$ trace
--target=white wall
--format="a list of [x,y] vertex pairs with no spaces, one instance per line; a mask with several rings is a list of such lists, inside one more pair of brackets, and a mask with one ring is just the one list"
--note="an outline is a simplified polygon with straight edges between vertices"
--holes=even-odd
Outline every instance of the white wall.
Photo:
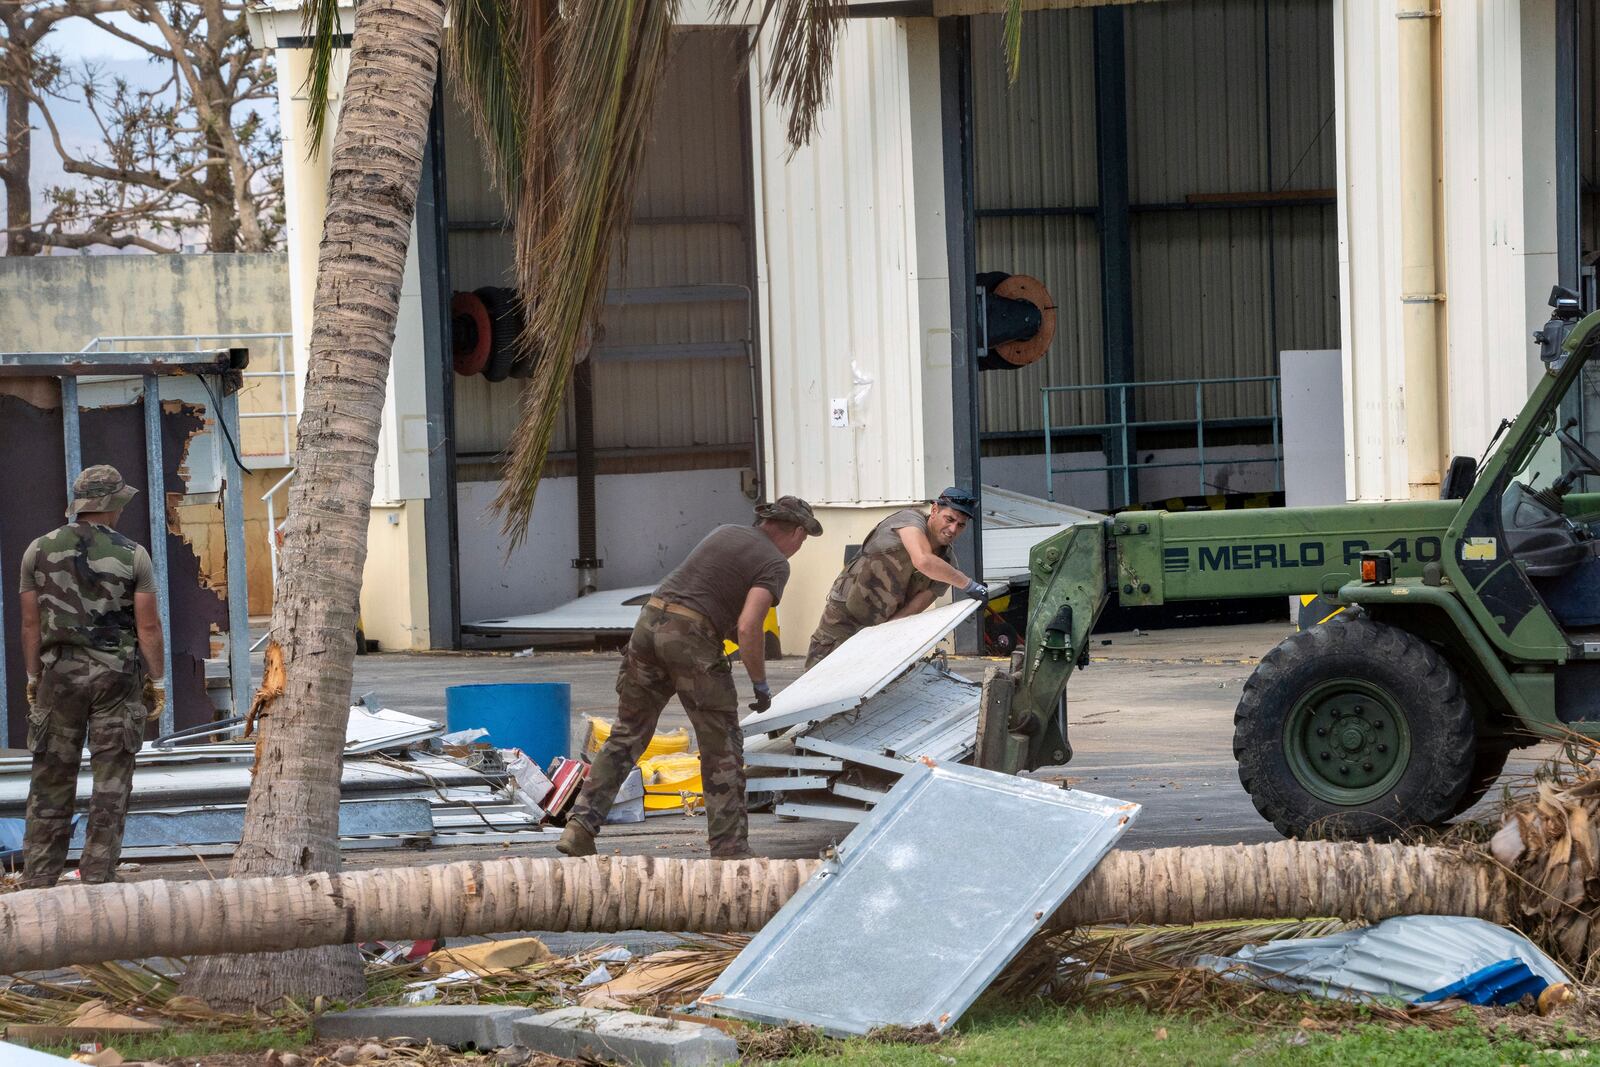
[[[679,564],[706,533],[718,524],[753,522],[752,504],[742,493],[740,469],[600,476],[597,480],[597,543],[604,566],[598,577],[602,589],[654,584]],[[500,482],[462,482],[457,485],[462,622],[546,610],[576,597],[577,575],[570,562],[577,555],[576,478],[555,478],[542,481],[527,538],[508,559],[498,519],[489,511]]]
[[[837,50],[831,101],[808,148],[789,154],[783,111],[754,88],[755,185],[768,479],[773,494],[797,494],[817,505],[865,506],[921,500],[947,483],[951,472],[948,264],[943,241],[943,192],[939,111],[937,27],[932,19],[849,21]],[[830,426],[829,406],[834,399],[848,400],[849,426]],[[766,52],[753,63],[752,85],[765,76]]]
[[[1440,287],[1445,296],[1442,324],[1448,355],[1440,392],[1443,456],[1480,453],[1502,418],[1516,414],[1539,367],[1528,335],[1548,317],[1543,301],[1555,279],[1553,0],[1462,0],[1440,6],[1443,224]],[[1396,42],[1397,22],[1393,5],[1365,0],[1334,0],[1340,264],[1348,490],[1352,499],[1398,499],[1408,495],[1404,356],[1401,342],[1400,211]]]

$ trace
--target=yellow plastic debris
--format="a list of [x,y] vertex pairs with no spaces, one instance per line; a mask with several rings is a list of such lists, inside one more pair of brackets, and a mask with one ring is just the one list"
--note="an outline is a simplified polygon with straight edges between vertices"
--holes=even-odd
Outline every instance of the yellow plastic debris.
[[[672,754],[680,754],[688,751],[690,743],[687,730],[681,728],[671,732],[659,732],[653,736],[640,762],[641,767],[645,759]],[[591,759],[599,751],[611,734],[613,728],[610,721],[596,717],[587,716],[588,730],[584,745],[584,751]]]
[[516,969],[553,958],[551,952],[540,939],[533,937],[475,943],[466,946],[440,949],[430,954],[422,961],[421,970],[428,974],[444,974],[459,970],[467,970],[481,977],[491,977],[509,974]]
[[696,808],[701,806],[703,789],[699,757],[697,753],[678,753],[643,758],[639,763],[644,781],[645,791],[644,804],[647,811],[675,810],[681,808]]

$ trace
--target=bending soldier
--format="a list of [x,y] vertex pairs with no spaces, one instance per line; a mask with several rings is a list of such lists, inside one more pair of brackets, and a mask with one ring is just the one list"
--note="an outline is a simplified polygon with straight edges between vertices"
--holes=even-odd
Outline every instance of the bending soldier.
[[977,503],[971,494],[953,487],[946,489],[926,513],[910,507],[888,516],[871,531],[855,558],[847,564],[830,589],[819,626],[812,636],[805,665],[809,670],[853,634],[866,627],[920,613],[952,586],[973,597],[988,597],[988,588],[956,568],[953,544],[976,513]]
[[713,530],[661,584],[643,608],[630,639],[616,685],[619,698],[617,725],[595,758],[588,779],[570,815],[557,849],[569,856],[593,855],[598,834],[624,781],[649,744],[665,704],[676,692],[694,729],[699,748],[710,851],[713,858],[749,858],[743,748],[732,669],[723,654],[723,638],[736,634],[740,655],[757,697],[751,710],[765,710],[772,698],[765,671],[763,624],[770,608],[779,602],[790,573],[789,561],[807,538],[824,532],[807,502],[786,495],[757,509],[755,526],[722,525]]
[[115,468],[101,464],[84,470],[74,482],[69,523],[33,541],[23,555],[20,590],[23,655],[28,675],[28,747],[33,754],[24,843],[24,889],[54,886],[64,866],[70,842],[81,754],[87,741],[93,784],[80,868],[85,883],[115,882],[135,762],[147,719],[157,719],[165,703],[162,638],[152,564],[146,549],[114,530],[123,508],[135,494]]

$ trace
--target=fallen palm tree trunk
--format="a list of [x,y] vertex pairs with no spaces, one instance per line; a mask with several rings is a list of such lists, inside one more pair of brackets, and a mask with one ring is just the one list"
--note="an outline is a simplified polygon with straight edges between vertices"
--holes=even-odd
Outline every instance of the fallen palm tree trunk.
[[[512,859],[299,876],[56,887],[0,896],[0,974],[116,959],[270,951],[392,938],[430,938],[524,930],[606,932],[633,929],[722,932],[759,930],[818,866],[809,860],[714,861],[634,857],[582,859]],[[1459,914],[1506,922],[1510,895],[1506,872],[1491,862],[1440,848],[1287,841],[1262,845],[1163,849],[1109,854],[1055,916],[1056,927],[1106,922],[1185,923],[1210,920],[1331,916],[1374,920],[1398,914]]]

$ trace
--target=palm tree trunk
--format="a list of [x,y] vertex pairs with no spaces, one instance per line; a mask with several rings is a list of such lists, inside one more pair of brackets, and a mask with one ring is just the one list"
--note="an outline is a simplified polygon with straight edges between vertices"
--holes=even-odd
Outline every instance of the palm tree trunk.
[[[284,690],[258,717],[257,757],[242,843],[230,867],[234,878],[338,872],[337,823],[340,773],[380,422],[437,68],[444,13],[443,0],[362,0],[357,9],[350,63],[333,144],[327,210],[320,250],[308,370],[282,556],[282,580],[274,608],[273,641],[281,647],[287,674]],[[198,960],[186,979],[186,990],[213,1003],[268,1005],[283,997],[350,996],[364,989],[360,959],[349,937],[315,939],[209,939],[195,951],[246,951],[315,946],[307,951]],[[84,924],[101,927],[100,917],[91,907]],[[238,919],[261,915],[254,903]],[[327,884],[328,874],[306,884]]]
[[[585,859],[517,859],[281,877],[77,886],[26,891],[0,897],[0,958],[13,973],[104,960],[321,946],[397,938],[432,938],[522,930],[608,932],[633,929],[716,932],[759,930],[817,868],[816,860],[733,861],[597,857]],[[1329,916],[1375,920],[1400,914],[1460,914],[1506,923],[1513,898],[1510,876],[1494,863],[1440,848],[1288,841],[1262,845],[1163,849],[1109,854],[1050,921],[1054,928],[1112,922],[1185,923],[1229,919],[1281,919]]]

